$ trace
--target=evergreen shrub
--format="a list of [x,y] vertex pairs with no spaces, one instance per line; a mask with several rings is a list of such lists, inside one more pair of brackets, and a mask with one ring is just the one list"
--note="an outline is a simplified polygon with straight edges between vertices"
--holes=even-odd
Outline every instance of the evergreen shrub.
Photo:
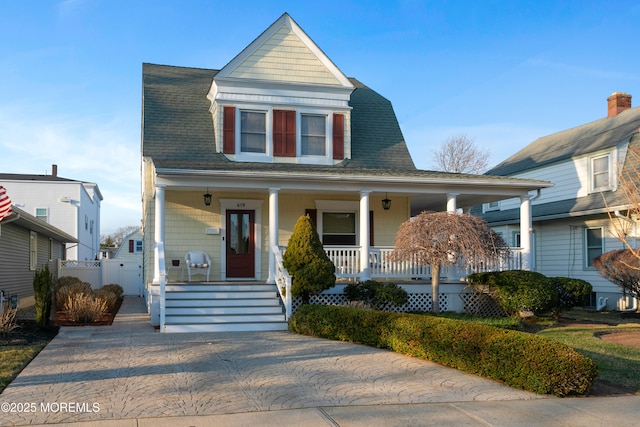
[[589,282],[579,279],[564,277],[553,277],[549,279],[553,285],[557,293],[557,303],[553,310],[555,316],[559,315],[563,311],[569,310],[577,306],[584,306],[588,304],[589,298],[592,291],[592,286]]
[[344,291],[346,298],[350,301],[361,301],[369,305],[378,310],[382,310],[388,307],[400,307],[407,303],[408,299],[408,293],[401,287],[394,283],[385,283],[372,280],[368,280],[364,282],[357,282],[346,285]]
[[308,304],[311,296],[330,288],[334,286],[336,281],[334,265],[325,252],[317,232],[309,216],[305,215],[300,217],[297,221],[283,257],[283,264],[292,278],[291,294],[295,297],[301,297],[304,304]]
[[49,324],[52,302],[52,291],[53,277],[46,263],[43,267],[35,272],[33,281],[35,304],[35,319],[38,325],[42,328],[46,328]]
[[498,272],[474,273],[468,276],[468,280],[475,288],[487,293],[493,297],[509,315],[515,315],[521,312],[528,312],[541,313],[550,311],[557,303],[557,292],[552,281],[542,274],[536,272],[520,270],[510,270]]

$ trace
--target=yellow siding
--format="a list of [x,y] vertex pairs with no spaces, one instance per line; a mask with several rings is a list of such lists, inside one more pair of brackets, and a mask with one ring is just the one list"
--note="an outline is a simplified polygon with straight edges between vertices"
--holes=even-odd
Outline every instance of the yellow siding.
[[[221,233],[225,225],[220,212],[219,198],[227,199],[262,200],[262,216],[255,221],[260,222],[261,260],[262,280],[266,280],[268,275],[269,216],[268,193],[215,193],[211,206],[204,206],[201,192],[174,191],[167,189],[165,193],[165,246],[167,267],[171,266],[171,260],[179,259],[184,266],[184,254],[190,250],[203,250],[212,258],[212,271],[211,280],[220,280],[221,262],[222,234],[207,234],[206,228],[217,228]],[[346,201],[359,202],[358,196],[324,194],[294,194],[280,193],[279,198],[279,245],[286,246],[298,218],[304,214],[306,209],[316,209],[315,200]],[[409,206],[407,198],[393,197],[392,207],[388,212],[382,209],[381,200],[385,196],[371,196],[370,207],[374,212],[374,242],[376,246],[392,246],[395,234],[400,224],[409,218]],[[155,207],[153,198],[145,197],[145,215],[147,226],[145,233],[145,251],[147,282],[151,281],[153,269],[153,218]],[[169,280],[180,280],[180,269],[169,269]],[[152,195],[153,188],[146,188],[145,195]]]
[[229,77],[289,82],[309,83],[339,85],[340,83],[334,76],[307,47],[293,31],[286,27],[283,27],[250,56],[245,60],[231,73]]

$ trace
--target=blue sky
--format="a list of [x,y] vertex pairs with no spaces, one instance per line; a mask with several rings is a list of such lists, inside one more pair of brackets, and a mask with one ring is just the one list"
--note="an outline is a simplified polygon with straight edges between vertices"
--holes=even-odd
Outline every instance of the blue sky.
[[345,74],[358,79],[391,100],[416,166],[431,169],[434,150],[449,136],[465,134],[490,153],[493,166],[539,137],[605,117],[607,96],[618,90],[636,95],[633,105],[640,105],[640,3],[633,1],[505,1],[480,0],[396,1],[230,1],[102,0],[26,1],[0,1],[0,173],[51,173],[51,164],[58,164],[58,176],[97,183],[103,194],[101,234],[108,234],[120,227],[140,224],[140,176],[141,68],[143,62],[220,69],[283,13],[287,11]]

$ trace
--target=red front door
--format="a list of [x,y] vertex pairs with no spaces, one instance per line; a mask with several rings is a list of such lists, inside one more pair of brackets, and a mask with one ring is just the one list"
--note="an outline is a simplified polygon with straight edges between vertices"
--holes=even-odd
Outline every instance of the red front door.
[[226,276],[229,278],[254,278],[255,274],[255,255],[254,234],[255,212],[244,210],[228,210],[226,216]]

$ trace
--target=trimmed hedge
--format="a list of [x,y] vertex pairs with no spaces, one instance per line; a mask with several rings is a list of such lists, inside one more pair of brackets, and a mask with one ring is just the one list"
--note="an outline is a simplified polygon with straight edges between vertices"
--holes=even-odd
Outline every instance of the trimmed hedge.
[[596,379],[598,368],[592,360],[563,344],[535,335],[517,331],[502,329],[479,323],[404,313],[392,313],[337,306],[313,305],[302,305],[296,312],[289,322],[290,331],[302,334],[363,344],[392,350],[401,353],[440,363],[466,372],[501,381],[511,386],[543,394],[552,394],[557,396],[578,395],[588,392]]
[[552,282],[547,277],[540,273],[521,270],[510,270],[508,271],[496,272],[474,273],[468,276],[469,282],[477,288],[481,288],[495,299],[508,314],[513,315],[519,312],[531,311],[535,313],[547,312],[557,305],[557,291]]

